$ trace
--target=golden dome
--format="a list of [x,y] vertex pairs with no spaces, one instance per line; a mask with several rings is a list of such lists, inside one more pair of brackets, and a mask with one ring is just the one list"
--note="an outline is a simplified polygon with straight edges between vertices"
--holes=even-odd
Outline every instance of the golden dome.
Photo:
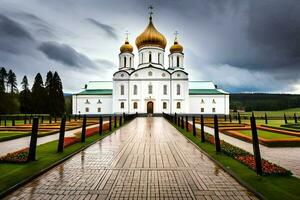
[[182,53],[183,51],[183,46],[178,43],[177,38],[176,36],[174,43],[170,48],[170,52],[173,53]]
[[138,49],[139,49],[145,46],[152,46],[159,47],[165,49],[166,45],[167,45],[167,41],[164,35],[163,35],[159,32],[157,30],[154,26],[152,22],[152,17],[150,16],[148,25],[144,31],[144,32],[139,35],[136,39],[136,45]]
[[129,45],[129,42],[127,38],[125,42],[120,48],[121,53],[126,53],[124,52],[128,53],[132,53],[133,51],[133,47],[130,43]]

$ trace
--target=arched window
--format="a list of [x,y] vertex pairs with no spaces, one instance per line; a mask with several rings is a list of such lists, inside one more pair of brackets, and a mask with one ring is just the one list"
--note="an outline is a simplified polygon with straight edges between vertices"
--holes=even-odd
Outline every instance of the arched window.
[[121,85],[120,90],[120,94],[123,95],[124,95],[124,85]]
[[90,112],[89,111],[89,107],[86,107],[85,110],[86,113]]
[[178,109],[182,108],[181,107],[181,103],[179,102],[177,102],[176,107]]
[[124,109],[124,102],[121,102],[120,104],[120,108],[123,109]]
[[125,68],[127,64],[127,60],[125,56],[124,58],[124,66]]
[[170,65],[171,69],[174,65],[173,62],[173,56],[171,56],[171,60]]
[[177,56],[177,67],[179,67],[179,56]]
[[216,112],[216,108],[212,108],[212,112],[215,113]]
[[138,108],[138,103],[136,102],[133,103],[133,108],[136,109]]
[[167,109],[167,103],[165,102],[163,102],[163,109]]
[[85,104],[90,104],[89,100],[87,98]]
[[98,107],[98,111],[100,114],[101,110],[101,107]]
[[212,101],[212,103],[214,103],[215,105],[216,102],[214,98]]
[[152,54],[153,53],[149,52],[149,63],[153,62],[152,61]]
[[153,73],[150,71],[148,72],[148,76],[152,76]]
[[160,64],[160,61],[161,53],[158,53],[158,64]]
[[180,84],[177,84],[177,89],[176,92],[177,90],[177,95],[180,95]]
[[152,94],[153,90],[153,87],[150,83],[148,86],[148,94]]
[[143,62],[143,53],[141,53],[141,65]]
[[167,85],[163,85],[163,94],[166,95],[167,95]]
[[204,104],[204,100],[202,98],[201,100],[201,104]]
[[137,85],[134,85],[134,89],[133,94],[136,95],[137,95]]
[[130,57],[129,67],[131,68],[132,58]]

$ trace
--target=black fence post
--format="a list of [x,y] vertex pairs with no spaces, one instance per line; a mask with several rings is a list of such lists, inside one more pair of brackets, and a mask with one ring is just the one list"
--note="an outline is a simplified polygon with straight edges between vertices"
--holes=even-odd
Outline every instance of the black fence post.
[[186,115],[185,120],[186,131],[189,132],[188,123],[188,115],[187,117]]
[[214,115],[214,131],[215,139],[216,151],[219,152],[221,151],[221,148],[219,136],[218,122],[218,118],[217,115]]
[[201,142],[204,143],[205,142],[204,127],[204,117],[202,114],[200,118],[201,128],[201,133],[200,131],[201,137]]
[[224,117],[225,123],[227,121],[227,117],[225,113]]
[[45,122],[44,121],[44,116],[41,116],[41,123]]
[[29,124],[31,124],[32,120],[32,113],[29,118]]
[[294,120],[296,124],[297,122],[297,116],[295,112],[294,114]]
[[50,114],[49,119],[49,124],[53,123],[52,122],[52,116]]
[[81,138],[81,142],[84,143],[86,139],[86,119],[87,121],[86,115],[83,116],[82,131]]
[[232,117],[229,113],[229,118],[231,124],[232,121]]
[[114,115],[114,128],[118,127],[117,126],[117,117],[118,116]]
[[256,171],[258,175],[262,175],[263,171],[262,170],[262,163],[260,154],[259,143],[257,132],[255,117],[251,117],[250,120],[251,122],[252,136],[253,149],[255,160],[256,167]]
[[[24,124],[27,124],[27,118],[25,114],[24,119]],[[0,119],[0,123],[1,125],[1,121]]]
[[267,112],[266,114],[265,112],[265,124],[268,124]]
[[71,115],[68,115],[68,121],[71,122]]
[[75,114],[74,119],[76,122],[77,120],[77,114]]
[[12,126],[15,126],[15,119],[16,118],[12,117]]
[[284,119],[286,125],[288,123],[287,120],[286,114],[284,112]]
[[182,115],[181,120],[181,128],[184,129],[184,117]]
[[193,125],[193,136],[196,137],[196,131],[195,120],[195,116],[192,117]]
[[126,120],[126,116],[124,112],[123,111],[123,116],[124,124]]
[[0,115],[0,127],[2,123],[2,117]]
[[31,136],[29,151],[28,157],[28,161],[35,161],[36,159],[36,148],[37,144],[38,128],[38,117],[34,117],[33,120]]
[[238,114],[238,123],[241,124],[241,117],[239,111]]
[[7,117],[5,116],[4,122],[4,126],[7,126]]
[[122,126],[122,116],[119,116],[119,126]]
[[177,125],[177,113],[175,111],[174,120],[175,125]]
[[109,119],[109,131],[112,131],[112,116],[110,114]]
[[55,114],[55,124],[57,121],[57,116]]
[[177,124],[180,128],[180,116],[177,116]]
[[60,128],[59,139],[58,147],[57,152],[63,152],[64,146],[64,141],[65,131],[66,117],[64,116],[62,116]]
[[103,118],[100,114],[99,121],[99,135],[102,135],[103,131]]

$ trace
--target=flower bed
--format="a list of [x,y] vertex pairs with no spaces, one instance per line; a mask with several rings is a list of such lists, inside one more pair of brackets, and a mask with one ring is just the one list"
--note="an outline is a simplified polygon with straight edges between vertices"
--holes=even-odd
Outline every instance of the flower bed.
[[71,145],[76,143],[80,141],[78,138],[74,137],[65,137],[64,140],[64,148]]
[[0,157],[0,163],[4,162],[9,163],[7,162],[12,163],[22,163],[27,162],[29,152],[29,148],[25,148],[23,149],[22,149],[12,153],[8,153],[7,155]]
[[[255,159],[253,155],[246,151],[242,149],[225,142],[226,141],[221,140],[221,148],[223,153],[231,157],[247,166],[251,169],[255,171],[256,170]],[[287,176],[292,175],[291,171],[285,169],[277,165],[266,160],[262,159],[262,163],[263,173],[265,175],[274,175]],[[205,140],[211,144],[215,144],[214,136],[213,136],[209,134],[205,133]]]

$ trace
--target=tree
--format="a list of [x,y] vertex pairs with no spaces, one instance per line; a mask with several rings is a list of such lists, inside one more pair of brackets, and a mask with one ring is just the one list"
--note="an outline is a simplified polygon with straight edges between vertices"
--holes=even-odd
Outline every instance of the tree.
[[54,105],[54,113],[57,114],[63,114],[65,110],[65,101],[63,92],[63,88],[61,80],[57,72],[55,72],[53,76],[53,81],[52,79],[53,84],[52,88],[53,92],[53,94],[52,94],[55,100]]
[[7,77],[7,73],[5,68],[3,66],[0,71],[0,93],[5,93],[5,84]]
[[21,81],[22,89],[23,89],[20,93],[19,97],[20,105],[20,109],[21,113],[30,113],[32,112],[31,105],[31,93],[29,89],[29,86],[27,76],[24,76],[22,82]]
[[53,89],[53,73],[50,71],[49,71],[46,76],[45,89],[47,97],[47,103],[46,101],[47,107],[46,105],[47,109],[47,113],[52,114],[50,115],[54,115],[54,106],[55,102],[54,104],[55,99],[52,97],[54,97],[53,92],[54,92]]
[[17,92],[17,81],[15,73],[11,70],[9,70],[7,78],[7,84],[10,88],[10,93],[12,94],[16,92]]
[[45,90],[42,77],[40,73],[38,73],[35,78],[34,83],[32,89],[32,109],[33,107],[32,111],[35,113],[45,113],[46,108],[45,110],[46,105],[45,101],[46,99]]

